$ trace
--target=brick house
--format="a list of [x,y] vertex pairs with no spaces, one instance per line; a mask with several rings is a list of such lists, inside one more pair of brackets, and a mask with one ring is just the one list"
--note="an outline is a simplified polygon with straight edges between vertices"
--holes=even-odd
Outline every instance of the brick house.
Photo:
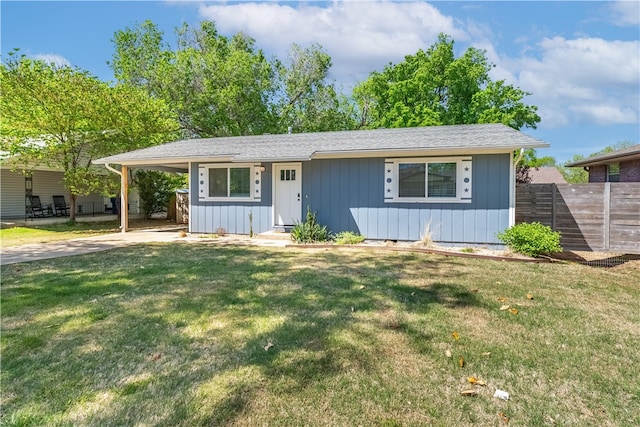
[[619,150],[573,162],[566,165],[568,167],[582,167],[589,172],[589,182],[595,183],[604,182],[640,182],[640,144]]

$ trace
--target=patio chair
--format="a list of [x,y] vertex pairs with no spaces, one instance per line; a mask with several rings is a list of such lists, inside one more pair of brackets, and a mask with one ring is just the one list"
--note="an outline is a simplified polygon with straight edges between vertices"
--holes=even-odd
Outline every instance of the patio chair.
[[53,198],[55,213],[56,216],[69,216],[69,206],[66,202],[65,197],[62,195],[54,195]]
[[27,198],[26,212],[29,218],[43,217],[47,216],[50,212],[50,206],[43,206],[39,196],[31,196]]

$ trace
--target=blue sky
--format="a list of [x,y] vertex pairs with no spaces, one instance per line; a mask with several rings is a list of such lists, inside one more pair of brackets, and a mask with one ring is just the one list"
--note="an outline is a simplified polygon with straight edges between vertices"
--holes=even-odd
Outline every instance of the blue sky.
[[640,1],[585,2],[488,2],[478,1],[394,2],[364,1],[306,2],[134,1],[124,2],[102,1],[40,2],[3,0],[0,4],[2,58],[15,47],[26,55],[78,66],[106,81],[114,80],[107,63],[113,54],[113,32],[149,19],[160,26],[169,41],[174,41],[173,30],[184,22],[195,24],[203,20],[215,20],[221,34],[230,35],[242,31],[252,36],[267,55],[285,60],[291,42],[306,46],[317,41],[333,58],[332,78],[346,91],[368,74],[432,44],[441,31],[455,38],[458,54],[470,46],[486,49],[488,58],[496,65],[491,75],[494,80],[500,79],[533,93],[525,102],[538,106],[542,121],[536,130],[522,129],[526,133],[550,143],[552,148],[540,150],[539,155],[552,155],[561,163],[576,154],[587,155],[619,141],[640,142]]

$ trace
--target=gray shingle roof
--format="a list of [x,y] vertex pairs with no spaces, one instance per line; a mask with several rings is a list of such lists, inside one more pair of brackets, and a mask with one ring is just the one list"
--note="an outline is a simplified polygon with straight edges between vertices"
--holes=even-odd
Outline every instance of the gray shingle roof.
[[640,144],[596,156],[589,157],[579,161],[568,163],[564,166],[570,167],[589,166],[600,165],[639,158],[640,158]]
[[183,140],[120,154],[95,160],[97,164],[110,163],[128,165],[170,164],[188,161],[226,161],[239,162],[274,161],[302,161],[325,156],[351,158],[377,155],[381,156],[398,155],[403,152],[439,152],[463,153],[484,152],[508,152],[521,148],[535,148],[548,147],[548,144],[501,124],[476,124],[446,126],[309,133],[245,136],[195,139]]
[[531,184],[555,183],[557,184],[562,183],[566,183],[565,179],[560,172],[556,167],[541,167],[537,168],[529,168],[529,176],[531,179]]

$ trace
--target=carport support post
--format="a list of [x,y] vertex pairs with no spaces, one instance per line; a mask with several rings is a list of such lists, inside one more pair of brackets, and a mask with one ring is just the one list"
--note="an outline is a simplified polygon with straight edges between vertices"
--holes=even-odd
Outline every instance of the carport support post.
[[128,174],[127,167],[123,165],[121,168],[121,202],[120,206],[121,220],[121,229],[122,233],[127,232],[128,228]]

